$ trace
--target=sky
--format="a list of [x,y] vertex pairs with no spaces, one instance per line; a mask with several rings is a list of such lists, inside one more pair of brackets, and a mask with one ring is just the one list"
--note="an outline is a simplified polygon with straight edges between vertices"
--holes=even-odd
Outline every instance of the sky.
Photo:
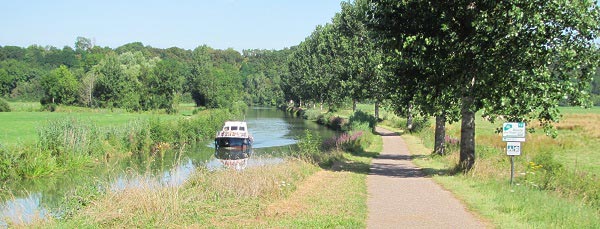
[[239,51],[246,49],[281,49],[299,44],[318,26],[330,22],[335,13],[340,12],[340,0],[189,0],[181,1],[175,0],[167,1],[147,0],[143,1],[133,0],[89,0],[85,1],[53,0],[16,0],[14,1],[0,1],[0,46],[17,46],[26,47],[34,44],[44,46],[50,45],[59,48],[66,46],[74,47],[75,40],[79,36],[92,39],[98,46],[115,48],[131,42],[138,42],[158,48],[177,47],[187,49],[192,49],[205,44],[213,48],[222,49],[232,48]]

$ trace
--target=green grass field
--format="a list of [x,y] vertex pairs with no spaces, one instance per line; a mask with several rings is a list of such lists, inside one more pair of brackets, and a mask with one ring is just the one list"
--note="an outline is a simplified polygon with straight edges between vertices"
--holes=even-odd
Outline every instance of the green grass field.
[[151,118],[158,117],[161,119],[174,119],[186,115],[191,115],[195,108],[193,104],[181,104],[179,109],[180,113],[177,115],[168,115],[158,112],[130,113],[120,110],[94,109],[75,107],[59,107],[58,112],[39,112],[40,104],[32,102],[12,102],[10,105],[14,112],[0,112],[0,143],[9,145],[12,144],[31,143],[37,139],[37,129],[48,122],[63,119],[67,119],[72,118],[83,121],[89,121],[101,127],[112,126],[117,127],[128,123],[135,120],[145,120]]
[[151,117],[159,117],[167,119],[171,119],[180,116],[148,114],[126,113],[101,113],[83,112],[73,113],[51,112],[7,112],[3,113],[0,113],[0,143],[13,144],[33,142],[37,139],[37,129],[49,121],[72,118],[84,121],[90,121],[99,126],[115,126],[124,125],[136,119],[147,119]]

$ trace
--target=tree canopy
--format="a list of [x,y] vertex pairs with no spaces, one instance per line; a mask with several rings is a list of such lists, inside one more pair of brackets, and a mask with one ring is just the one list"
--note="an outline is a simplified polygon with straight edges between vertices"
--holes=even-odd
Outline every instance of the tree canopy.
[[[61,49],[49,46],[32,45],[26,48],[11,46],[0,47],[0,97],[18,100],[52,102],[64,104],[97,107],[122,108],[133,111],[164,109],[171,113],[176,102],[195,102],[197,106],[218,107],[228,107],[237,102],[245,102],[256,105],[275,105],[283,103],[284,99],[281,79],[286,77],[288,73],[287,57],[291,50],[244,50],[243,55],[233,49],[219,50],[203,45],[191,51],[175,47],[161,49],[145,46],[140,42],[132,42],[114,49],[96,46],[90,38],[77,37],[73,48],[67,46]],[[70,92],[57,97],[55,90],[58,83],[64,77],[69,77]],[[75,79],[74,94],[71,79]],[[59,75],[56,69],[61,69]]]
[[435,108],[424,110],[430,114],[457,110],[456,104],[460,104],[461,130],[461,164],[466,169],[470,169],[474,162],[475,112],[480,111],[493,120],[500,115],[511,121],[538,121],[547,128],[560,117],[557,107],[562,98],[575,105],[587,105],[589,83],[597,60],[595,40],[599,29],[599,8],[593,1],[505,1],[500,3],[480,1],[450,1],[438,2],[373,0],[371,4],[370,25],[377,33],[383,46],[392,53],[396,62],[417,70],[418,74],[394,75],[414,85],[410,87],[426,99],[415,101],[422,106],[437,104]]

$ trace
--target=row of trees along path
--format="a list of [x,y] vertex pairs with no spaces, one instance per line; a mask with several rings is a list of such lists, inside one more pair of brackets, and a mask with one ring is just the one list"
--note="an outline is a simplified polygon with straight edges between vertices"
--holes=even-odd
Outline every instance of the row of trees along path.
[[469,212],[465,208],[452,194],[433,182],[430,178],[426,178],[419,168],[410,161],[410,153],[403,139],[397,134],[378,127],[377,132],[383,137],[383,150],[379,156],[372,161],[370,173],[367,178],[368,194],[368,219],[367,224],[368,228],[484,228],[487,226]]

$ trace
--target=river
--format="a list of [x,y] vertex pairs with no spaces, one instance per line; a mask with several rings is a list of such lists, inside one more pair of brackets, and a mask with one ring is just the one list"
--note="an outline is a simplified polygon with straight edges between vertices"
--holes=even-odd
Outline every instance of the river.
[[242,169],[246,167],[258,166],[282,162],[284,156],[290,152],[296,144],[297,138],[303,135],[306,129],[316,132],[323,138],[331,137],[336,133],[313,122],[293,117],[291,115],[273,108],[252,107],[247,111],[245,119],[249,129],[255,140],[251,151],[246,153],[244,158],[223,158],[221,154],[215,154],[212,141],[199,144],[181,151],[175,151],[167,153],[162,158],[148,157],[133,157],[126,160],[115,160],[93,169],[72,172],[7,185],[8,190],[2,190],[0,197],[0,229],[8,222],[13,222],[19,224],[26,224],[32,221],[47,218],[50,214],[59,217],[63,213],[61,209],[79,195],[87,195],[100,187],[107,187],[113,190],[121,190],[151,180],[158,185],[165,186],[176,186],[183,183],[199,168],[206,168],[210,170],[229,168]]

